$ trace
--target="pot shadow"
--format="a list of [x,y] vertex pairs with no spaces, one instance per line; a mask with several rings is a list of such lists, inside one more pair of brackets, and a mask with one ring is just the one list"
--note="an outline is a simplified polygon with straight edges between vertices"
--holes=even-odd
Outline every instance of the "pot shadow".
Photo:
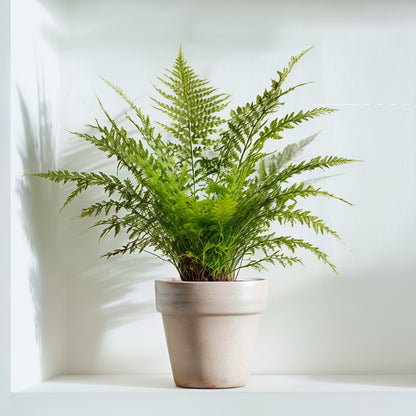
[[114,386],[153,389],[172,389],[176,388],[172,376],[164,374],[156,375],[152,374],[134,375],[86,375],[81,376],[68,374],[48,381],[60,384],[77,384],[95,386],[106,386],[104,390],[108,391],[108,387]]
[[[92,222],[72,220],[78,214],[80,206],[84,207],[93,203],[100,194],[95,192],[82,195],[74,205],[61,213],[58,211],[70,189],[39,178],[24,176],[18,177],[16,187],[21,209],[18,218],[22,225],[34,260],[30,266],[28,277],[34,306],[36,337],[38,345],[42,381],[68,371],[68,357],[71,353],[75,335],[80,345],[88,345],[88,354],[84,354],[83,359],[99,365],[100,347],[107,331],[135,320],[142,319],[154,312],[153,293],[146,286],[158,271],[157,262],[148,256],[138,258],[126,256],[105,260],[99,257],[119,245],[113,245],[122,242],[122,236],[113,241],[104,240],[98,245],[96,231],[83,233]],[[24,173],[42,172],[51,169],[69,168],[73,170],[112,169],[114,164],[112,160],[98,161],[91,150],[76,142],[64,147],[58,160],[50,107],[41,78],[38,73],[37,98],[36,108],[32,113],[23,93],[17,89],[24,135],[17,146]],[[81,329],[71,333],[77,325]]]

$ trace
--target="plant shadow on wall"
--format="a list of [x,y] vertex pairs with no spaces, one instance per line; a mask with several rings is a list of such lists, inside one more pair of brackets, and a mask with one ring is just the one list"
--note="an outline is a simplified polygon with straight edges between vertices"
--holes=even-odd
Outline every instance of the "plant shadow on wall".
[[[51,313],[54,308],[54,298],[46,296],[63,280],[58,271],[58,258],[56,250],[59,245],[56,232],[57,228],[56,214],[51,213],[57,209],[57,197],[59,191],[50,186],[42,187],[28,178],[24,177],[18,179],[17,189],[21,204],[21,213],[23,226],[33,255],[33,260],[29,267],[29,280],[34,310],[36,338],[38,343],[41,372],[42,378],[50,376],[54,371],[54,363],[48,363],[45,358],[57,346],[47,342],[48,336],[48,329],[56,326],[56,319],[62,311],[63,303]],[[55,150],[51,135],[51,123],[45,105],[44,95],[40,93],[40,88],[38,83],[38,113],[36,122],[32,121],[29,108],[20,89],[18,89],[19,102],[22,119],[24,136],[18,149],[24,172],[55,164]],[[57,293],[55,299],[60,299]]]
[[[99,245],[95,233],[82,233],[90,224],[86,221],[74,221],[72,209],[60,216],[59,211],[62,204],[64,190],[53,184],[44,184],[25,176],[18,179],[17,190],[21,205],[21,219],[33,257],[28,277],[32,294],[35,317],[36,336],[38,344],[42,380],[66,371],[64,364],[67,360],[64,354],[71,351],[74,340],[71,333],[71,322],[76,320],[78,338],[85,335],[85,339],[76,340],[89,347],[84,353],[84,359],[92,363],[99,360],[102,341],[106,331],[139,319],[154,310],[153,297],[143,287],[151,277],[149,271],[154,269],[153,259],[143,256],[139,259],[128,257],[106,260],[99,257],[107,251],[105,240]],[[36,109],[32,115],[24,95],[19,89],[18,94],[23,126],[23,139],[17,147],[24,172],[34,172],[57,167],[53,126],[48,102],[42,82],[38,81],[38,93]],[[91,154],[85,146],[75,143],[64,148],[61,154],[60,165],[69,167],[75,160],[78,166],[92,166]],[[78,204],[89,205],[96,194],[85,194]],[[106,161],[106,168],[111,169],[112,161]],[[134,292],[135,299],[128,298]]]

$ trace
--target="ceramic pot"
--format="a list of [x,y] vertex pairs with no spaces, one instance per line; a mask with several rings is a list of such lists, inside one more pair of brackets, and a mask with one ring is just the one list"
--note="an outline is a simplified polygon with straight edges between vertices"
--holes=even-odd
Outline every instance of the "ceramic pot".
[[191,388],[227,388],[244,386],[248,379],[260,314],[265,309],[267,294],[267,281],[263,279],[214,282],[189,282],[171,279],[155,280],[156,304],[157,310],[162,313],[164,327],[174,381],[177,386]]

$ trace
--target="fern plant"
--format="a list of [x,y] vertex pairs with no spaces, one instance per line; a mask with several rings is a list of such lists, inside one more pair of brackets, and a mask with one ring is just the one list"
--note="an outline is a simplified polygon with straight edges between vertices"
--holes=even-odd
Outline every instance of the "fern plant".
[[265,152],[265,142],[283,140],[283,132],[313,118],[336,111],[325,106],[278,116],[285,96],[305,83],[285,89],[284,82],[294,66],[308,50],[290,59],[289,63],[255,100],[231,110],[227,118],[222,115],[229,102],[229,95],[217,92],[207,80],[200,78],[186,61],[180,48],[172,69],[165,72],[159,79],[161,86],[155,88],[157,95],[153,100],[156,108],[166,115],[170,123],[158,123],[159,132],[151,121],[119,87],[105,80],[110,87],[126,101],[131,111],[125,113],[125,117],[137,132],[137,137],[131,137],[125,128],[116,122],[98,100],[107,120],[106,126],[97,121],[91,126],[93,134],[73,132],[119,162],[117,172],[126,171],[129,175],[112,175],[101,172],[73,172],[66,170],[52,170],[34,175],[59,183],[72,183],[74,188],[67,198],[64,206],[90,187],[97,186],[104,190],[106,198],[83,209],[78,217],[96,217],[94,225],[102,227],[101,237],[124,230],[129,238],[125,245],[103,255],[109,257],[119,254],[149,252],[173,264],[182,280],[191,281],[235,280],[240,269],[250,267],[260,269],[267,263],[279,263],[284,266],[302,262],[297,253],[299,249],[307,249],[336,272],[335,267],[324,252],[309,242],[286,235],[278,235],[270,231],[271,224],[276,221],[283,225],[301,224],[312,229],[318,234],[328,234],[338,239],[338,234],[310,211],[297,208],[297,202],[301,199],[323,196],[349,202],[310,184],[292,180],[299,174],[346,164],[354,160],[335,156],[321,156],[298,162],[293,161],[303,148],[312,142],[315,136],[272,152]]

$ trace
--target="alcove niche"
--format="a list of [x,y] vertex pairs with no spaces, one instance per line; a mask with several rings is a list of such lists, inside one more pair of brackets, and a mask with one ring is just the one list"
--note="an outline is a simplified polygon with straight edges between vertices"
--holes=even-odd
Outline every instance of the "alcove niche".
[[336,176],[324,179],[322,186],[354,202],[353,208],[327,200],[311,201],[309,206],[338,230],[344,243],[313,237],[338,265],[342,280],[307,256],[305,266],[284,270],[274,265],[265,272],[270,284],[269,306],[261,322],[250,384],[242,392],[415,390],[416,346],[415,259],[413,255],[416,204],[414,159],[409,156],[415,153],[415,7],[409,4],[397,11],[387,2],[374,8],[370,1],[336,6],[329,2],[269,2],[231,1],[227,2],[102,0],[79,1],[49,0],[16,0],[11,3],[11,387],[14,392],[77,391],[162,391],[173,388],[162,324],[153,303],[153,279],[176,275],[173,269],[149,255],[104,259],[100,256],[123,240],[98,240],[99,230],[84,231],[92,224],[85,220],[74,220],[81,208],[100,195],[90,193],[60,212],[67,189],[22,174],[56,168],[113,170],[115,166],[68,131],[86,131],[84,126],[101,117],[96,94],[115,118],[126,109],[101,79],[100,75],[118,84],[147,114],[156,115],[149,97],[159,74],[174,61],[180,42],[191,65],[221,89],[232,94],[234,104],[243,104],[265,88],[277,69],[283,67],[291,56],[310,46],[315,45],[295,70],[289,83],[315,80],[287,100],[288,110],[319,105],[334,106],[343,111],[310,123],[287,135],[289,139],[300,139],[322,129],[314,147],[304,155],[337,154],[364,160],[361,164],[338,171]]

